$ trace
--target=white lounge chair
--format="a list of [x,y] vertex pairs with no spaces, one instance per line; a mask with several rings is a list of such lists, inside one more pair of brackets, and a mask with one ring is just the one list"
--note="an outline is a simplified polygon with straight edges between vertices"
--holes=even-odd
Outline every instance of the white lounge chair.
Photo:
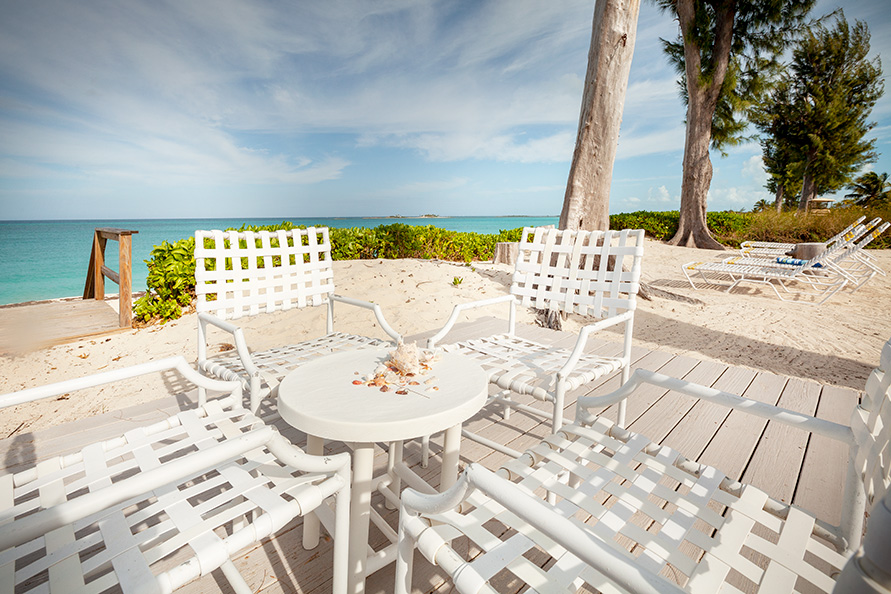
[[[491,398],[490,402],[503,404],[506,417],[511,407],[550,418],[554,432],[562,426],[566,392],[620,370],[624,381],[629,373],[633,319],[641,271],[644,237],[644,230],[598,231],[579,231],[536,228],[524,228],[509,295],[502,297],[457,305],[442,330],[428,340],[428,348],[434,349],[451,329],[463,310],[505,302],[510,304],[507,333],[441,346],[444,351],[459,352],[477,360],[489,374],[489,381],[505,391]],[[518,304],[544,310],[585,315],[601,319],[581,328],[573,349],[554,348],[515,336],[515,309]],[[608,357],[585,353],[588,337],[596,332],[618,324],[624,325],[622,356]],[[552,404],[551,410],[545,413],[536,408],[512,401],[510,392],[529,395]],[[465,436],[510,455],[519,453],[465,430]]]
[[[848,287],[855,291],[877,274],[886,274],[867,253],[864,248],[882,233],[880,225],[882,219],[876,218],[867,224],[857,226],[835,243],[847,245],[845,250],[834,250],[831,257],[818,256],[814,268],[821,268],[823,272],[832,272],[845,278],[848,282]],[[788,257],[752,254],[742,257],[738,256],[724,259],[724,263],[767,266],[786,268],[809,264],[808,260],[802,260]],[[879,230],[871,233],[877,226]]]
[[[747,257],[757,257],[772,256],[779,257],[788,256],[788,253],[795,248],[797,244],[792,243],[751,241],[741,242],[740,251],[740,255]],[[841,231],[824,242],[827,248],[832,246],[835,242],[843,239],[865,220],[866,216],[862,216]],[[881,221],[877,219],[876,224]]]
[[[333,326],[335,302],[372,310],[382,330],[397,343],[401,337],[387,323],[379,306],[369,302],[336,295],[328,228],[311,228],[277,232],[195,231],[196,288],[198,319],[198,368],[208,374],[225,379],[240,379],[250,392],[251,406],[254,413],[264,394],[274,392],[284,375],[305,361],[319,355],[349,348],[392,346],[388,342],[367,337],[335,332]],[[260,314],[321,305],[327,305],[327,334],[322,337],[259,352],[250,352],[241,328],[229,321]],[[234,350],[209,358],[207,352],[207,328],[209,324],[232,334],[235,344]]]
[[[252,592],[230,559],[241,551],[279,531],[297,517],[316,512],[334,537],[334,592],[346,593],[350,482],[350,455],[308,456],[242,406],[242,382],[210,380],[192,369],[181,356],[140,365],[0,396],[2,408],[142,375],[175,370],[192,383],[207,390],[223,391],[225,395],[207,401],[200,394],[198,407],[148,426],[132,429],[118,437],[89,445],[79,452],[37,461],[33,466],[0,477],[0,592],[169,592],[219,568],[237,593]],[[333,495],[337,500],[333,515],[324,501]]]
[[[891,340],[883,347],[879,368],[871,373],[860,405],[853,411],[849,427],[647,371],[636,370],[628,383],[608,397],[579,397],[576,421],[501,468],[496,475],[472,463],[451,489],[434,495],[405,490],[401,505],[395,592],[399,594],[410,592],[414,548],[449,576],[458,592],[528,591],[533,592],[739,592],[835,592],[839,594],[891,592],[891,491]],[[821,435],[846,445],[850,453],[840,525],[833,527],[806,510],[774,499],[755,487],[741,483],[592,413],[596,409],[630,398],[644,382],[746,413]],[[866,504],[874,505],[863,549],[859,551]]]
[[[728,292],[744,281],[769,285],[781,300],[786,300],[777,288],[782,288],[784,293],[795,295],[809,295],[816,298],[812,301],[800,301],[806,303],[822,304],[839,291],[851,280],[857,289],[876,273],[872,270],[860,271],[845,266],[845,261],[850,259],[890,226],[888,222],[866,233],[865,226],[855,238],[837,242],[817,257],[794,265],[784,265],[770,260],[737,258],[722,262],[690,262],[683,265],[682,270],[693,289],[697,288],[691,277],[695,274],[708,284],[710,277],[719,276],[729,277],[732,282],[727,288]],[[809,287],[801,290],[802,285]]]

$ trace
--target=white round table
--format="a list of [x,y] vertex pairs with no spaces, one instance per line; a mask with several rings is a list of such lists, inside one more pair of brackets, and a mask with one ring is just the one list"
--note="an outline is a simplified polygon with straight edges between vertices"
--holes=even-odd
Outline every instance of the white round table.
[[[278,389],[278,409],[284,421],[307,434],[307,453],[322,454],[325,439],[347,442],[353,445],[353,459],[350,528],[350,593],[363,593],[366,572],[374,451],[374,442],[399,442],[445,431],[440,486],[443,491],[453,484],[457,477],[462,423],[480,410],[485,403],[488,392],[488,378],[482,368],[472,360],[456,353],[443,353],[427,374],[416,376],[417,386],[390,386],[388,391],[353,382],[364,378],[390,357],[390,351],[382,349],[358,349],[325,355],[304,364],[285,376]],[[304,543],[311,547],[318,536],[318,524],[307,516],[304,528]]]

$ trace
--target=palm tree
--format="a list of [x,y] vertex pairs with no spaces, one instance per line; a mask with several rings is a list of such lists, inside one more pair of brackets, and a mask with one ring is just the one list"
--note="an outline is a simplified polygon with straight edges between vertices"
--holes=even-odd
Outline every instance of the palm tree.
[[752,209],[753,212],[759,212],[767,210],[772,208],[772,204],[768,203],[765,199],[761,199],[755,203]]
[[855,203],[862,206],[877,206],[891,201],[891,184],[888,173],[878,174],[874,172],[869,172],[860,176],[846,187],[852,192],[844,197],[854,199]]

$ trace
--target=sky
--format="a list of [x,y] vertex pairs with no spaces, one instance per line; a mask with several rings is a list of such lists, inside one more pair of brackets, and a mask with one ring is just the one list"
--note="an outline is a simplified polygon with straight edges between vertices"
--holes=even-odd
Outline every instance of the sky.
[[[576,134],[594,7],[594,0],[335,0],[328,1],[146,0],[0,0],[0,220],[229,217],[444,216],[556,215],[560,212]],[[677,210],[680,203],[685,112],[674,73],[661,51],[660,38],[675,39],[678,24],[643,0],[611,189],[610,211]],[[744,210],[768,195],[759,145],[754,141],[730,149],[727,158],[712,151],[714,174],[708,201],[708,210]],[[884,0],[819,0],[814,16],[842,7],[848,20],[866,20],[872,35],[872,56],[882,57],[886,74],[891,71],[891,14]],[[891,86],[871,113],[880,160],[866,169],[891,173]]]

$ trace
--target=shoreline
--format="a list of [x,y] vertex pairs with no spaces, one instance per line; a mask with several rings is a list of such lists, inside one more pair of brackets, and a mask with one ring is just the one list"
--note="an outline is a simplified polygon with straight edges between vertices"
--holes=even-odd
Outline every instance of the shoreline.
[[[633,345],[698,360],[708,360],[828,385],[837,385],[862,390],[891,332],[891,276],[876,276],[855,293],[845,289],[820,306],[780,301],[770,288],[749,283],[727,293],[724,285],[691,289],[680,267],[691,260],[717,260],[717,252],[670,246],[653,240],[645,240],[642,282],[697,301],[693,303],[657,298],[650,302],[639,298],[634,320]],[[446,322],[455,304],[507,294],[514,267],[488,263],[458,264],[445,261],[407,260],[346,260],[333,262],[336,293],[366,299],[380,305],[390,326],[406,336],[438,329]],[[197,355],[197,316],[192,312],[175,321],[79,340],[67,344],[0,356],[0,394],[180,354],[193,364]],[[161,376],[118,387],[103,387],[60,402],[29,403],[8,409],[0,420],[0,433],[26,432],[154,400],[171,392]],[[311,307],[238,319],[251,350],[259,351],[325,335],[325,307]],[[357,308],[337,307],[334,331],[386,338],[371,313]],[[494,316],[507,319],[505,303],[462,314],[461,322]],[[210,353],[223,352],[232,342],[231,336],[215,332],[210,337]],[[870,256],[886,271],[891,271],[891,250],[871,250]],[[565,331],[574,332],[594,319],[571,315],[562,323]],[[535,312],[518,306],[517,323],[536,324]],[[598,338],[621,343],[617,330],[599,332]],[[37,332],[40,321],[34,319],[27,332]],[[8,310],[0,306],[0,329]]]

